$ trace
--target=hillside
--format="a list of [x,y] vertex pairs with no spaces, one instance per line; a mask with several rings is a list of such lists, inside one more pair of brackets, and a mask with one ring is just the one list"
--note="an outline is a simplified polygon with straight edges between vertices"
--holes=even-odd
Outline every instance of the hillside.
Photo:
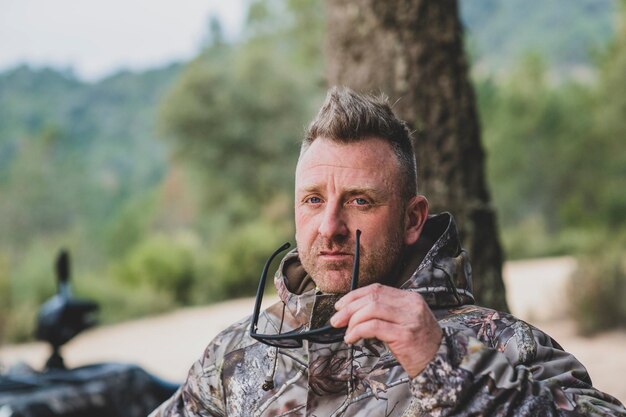
[[[6,244],[16,243],[12,237],[55,231],[66,228],[69,222],[80,222],[84,225],[104,222],[122,206],[130,195],[141,193],[159,183],[165,171],[166,151],[163,142],[156,140],[155,127],[157,106],[163,95],[180,70],[180,64],[141,73],[121,72],[95,83],[84,83],[71,74],[51,69],[33,69],[23,65],[0,75],[0,192],[9,197],[0,201],[0,225],[3,231],[1,239]],[[15,222],[15,213],[21,213],[22,221]],[[23,213],[23,207],[29,207],[29,214]]]
[[510,70],[526,54],[531,53],[539,55],[552,67],[571,72],[578,67],[587,66],[593,61],[598,50],[603,47],[612,36],[616,9],[616,0],[582,0],[574,2],[566,0],[546,0],[539,2],[530,2],[523,0],[459,0],[462,19],[467,29],[469,49],[475,62],[483,71],[498,72]]
[[[163,95],[184,67],[181,63],[138,73],[120,72],[94,83],[81,82],[70,70],[38,69],[21,66],[0,74],[0,192],[7,197],[0,204],[0,230],[4,231],[0,237],[0,243],[14,245],[13,237],[67,229],[68,223],[77,222],[83,225],[103,224],[132,197],[143,193],[160,183],[166,170],[166,154],[165,143],[156,139],[155,131],[157,108]],[[582,67],[589,67],[594,55],[593,51],[606,44],[612,33],[612,21],[616,7],[616,0],[585,0],[572,3],[567,0],[549,0],[529,4],[522,0],[499,1],[495,0],[459,1],[462,18],[467,28],[468,47],[478,68],[487,72],[507,71],[516,65],[523,56],[531,51],[562,73]],[[5,219],[13,218],[27,206],[33,212],[17,223]],[[30,184],[29,192],[24,193],[24,184]],[[90,202],[76,203],[87,198]]]

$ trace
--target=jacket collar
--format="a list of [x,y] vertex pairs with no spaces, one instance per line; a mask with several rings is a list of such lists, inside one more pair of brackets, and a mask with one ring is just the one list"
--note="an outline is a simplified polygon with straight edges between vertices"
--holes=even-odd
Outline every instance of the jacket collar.
[[426,300],[432,309],[457,306],[465,304],[474,304],[475,300],[472,293],[472,277],[471,267],[467,253],[460,245],[457,226],[451,214],[446,212],[437,215],[429,216],[420,237],[420,241],[429,240],[434,242],[413,274],[400,288],[419,292]]

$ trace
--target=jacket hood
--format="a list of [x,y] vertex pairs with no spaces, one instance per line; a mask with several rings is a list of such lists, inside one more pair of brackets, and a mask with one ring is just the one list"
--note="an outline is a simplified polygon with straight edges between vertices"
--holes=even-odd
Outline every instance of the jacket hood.
[[[417,269],[398,287],[405,290],[419,292],[424,298],[432,309],[457,306],[474,303],[471,280],[471,268],[467,254],[461,247],[455,222],[451,214],[445,212],[440,214],[429,216],[417,243],[410,248],[407,256],[416,263],[421,256]],[[274,279],[279,296],[297,322],[313,328],[325,324],[334,312],[334,304],[343,295],[339,294],[325,294],[316,289],[314,282],[301,265],[296,248],[288,253],[283,259]]]

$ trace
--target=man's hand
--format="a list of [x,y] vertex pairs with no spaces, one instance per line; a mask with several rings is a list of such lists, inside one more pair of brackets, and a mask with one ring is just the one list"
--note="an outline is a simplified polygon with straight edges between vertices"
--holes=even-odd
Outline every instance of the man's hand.
[[373,284],[350,292],[339,300],[335,306],[337,312],[331,319],[331,324],[335,327],[347,327],[345,342],[351,344],[361,339],[375,338],[385,342],[400,364],[411,378],[417,376],[434,357],[439,347],[443,333],[426,302],[420,294],[378,284]]

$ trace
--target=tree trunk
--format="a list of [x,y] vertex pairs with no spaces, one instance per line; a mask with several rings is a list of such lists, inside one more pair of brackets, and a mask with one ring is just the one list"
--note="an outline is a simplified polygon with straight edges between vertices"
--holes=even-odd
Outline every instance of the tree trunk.
[[473,89],[468,77],[468,67],[463,47],[463,30],[459,20],[456,0],[328,0],[326,4],[327,16],[327,37],[326,54],[327,78],[330,85],[345,85],[362,92],[385,93],[393,101],[398,100],[393,108],[415,131],[415,146],[418,163],[418,181],[420,192],[428,197],[433,212],[444,210],[452,212],[456,218],[464,245],[472,258],[474,293],[479,304],[502,310],[508,311],[502,277],[502,253],[498,237],[496,220],[484,178],[484,154],[480,141],[480,129]]

